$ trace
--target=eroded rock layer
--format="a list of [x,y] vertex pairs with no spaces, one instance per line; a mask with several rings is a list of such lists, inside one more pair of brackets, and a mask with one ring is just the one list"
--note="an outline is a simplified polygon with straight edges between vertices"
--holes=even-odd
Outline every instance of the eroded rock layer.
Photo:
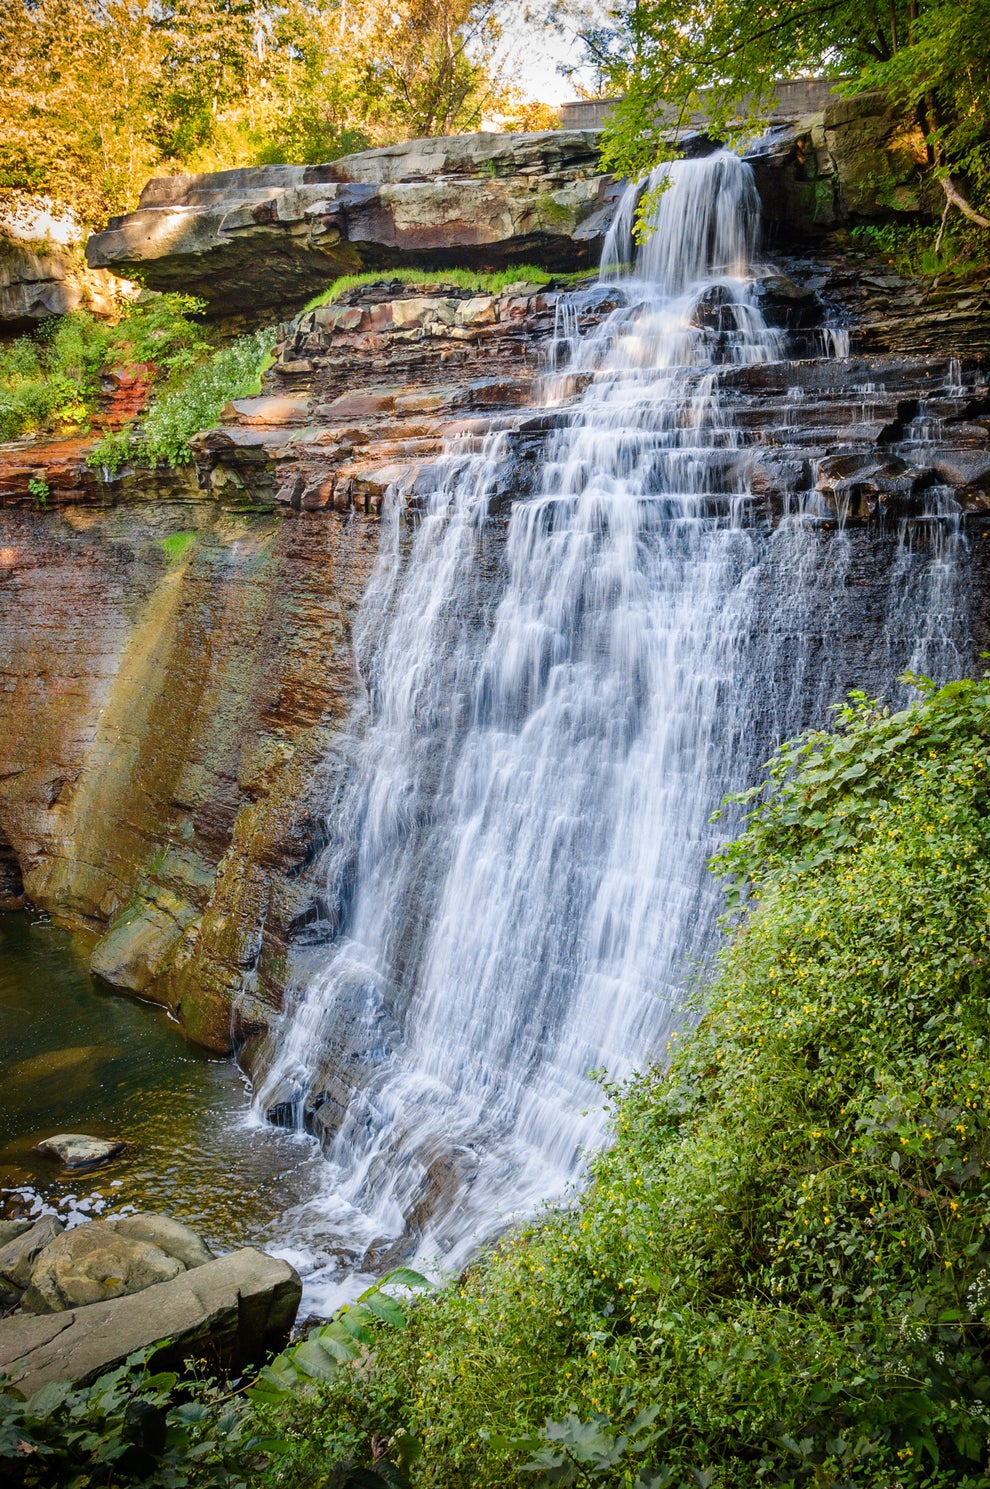
[[[362,686],[351,659],[350,626],[375,558],[381,501],[396,482],[414,510],[445,440],[455,435],[469,447],[494,428],[506,431],[505,457],[492,488],[493,544],[499,542],[499,514],[532,490],[548,431],[568,417],[568,402],[542,407],[540,378],[557,328],[577,337],[624,301],[624,288],[514,285],[493,296],[427,283],[412,289],[387,279],[285,323],[261,395],[230,404],[220,427],[198,437],[196,466],[154,473],[128,469],[110,483],[86,468],[80,446],[13,446],[0,454],[0,894],[8,904],[26,898],[93,936],[92,967],[111,984],[168,1006],[191,1038],[218,1051],[251,1041],[282,998],[293,945],[320,933],[320,886],[312,868],[322,842],[321,804],[348,738],[341,728]],[[750,476],[749,521],[775,523],[800,506],[818,511],[824,543],[838,531],[856,546],[850,573],[867,611],[878,604],[903,519],[958,507],[965,516],[974,596],[974,654],[985,641],[984,514],[990,506],[990,401],[984,367],[990,336],[985,283],[955,288],[945,300],[845,251],[779,262],[760,284],[764,314],[792,333],[791,360],[719,373],[742,441],[730,455]],[[826,329],[846,324],[852,356],[836,361],[842,340]],[[716,332],[723,309],[714,299],[698,311]],[[30,489],[41,477],[49,489],[42,505]]]

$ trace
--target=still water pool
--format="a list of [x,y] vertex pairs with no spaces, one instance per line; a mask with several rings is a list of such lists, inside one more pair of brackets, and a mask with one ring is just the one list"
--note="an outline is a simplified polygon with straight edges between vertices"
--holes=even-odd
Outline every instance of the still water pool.
[[[34,914],[0,914],[0,1213],[34,1213],[47,1208],[70,1218],[116,1213],[126,1208],[164,1211],[192,1225],[217,1250],[253,1243],[293,1254],[288,1213],[311,1198],[319,1186],[323,1164],[311,1143],[254,1122],[244,1081],[232,1063],[212,1059],[190,1047],[161,1010],[101,989],[87,970],[85,941]],[[58,1163],[35,1152],[37,1142],[61,1131],[125,1138],[129,1146],[118,1161],[88,1173],[66,1176]]]

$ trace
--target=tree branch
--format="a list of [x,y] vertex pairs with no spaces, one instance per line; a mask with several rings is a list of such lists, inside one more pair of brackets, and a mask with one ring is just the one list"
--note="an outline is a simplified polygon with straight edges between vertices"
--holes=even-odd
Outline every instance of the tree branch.
[[966,218],[982,228],[990,229],[990,220],[976,211],[948,177],[941,177],[941,185],[947,201],[961,211]]

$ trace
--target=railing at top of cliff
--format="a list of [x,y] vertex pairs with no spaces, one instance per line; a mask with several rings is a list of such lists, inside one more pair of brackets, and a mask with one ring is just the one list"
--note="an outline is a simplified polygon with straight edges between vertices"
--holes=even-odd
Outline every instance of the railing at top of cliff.
[[[835,96],[835,80],[815,77],[782,80],[776,84],[776,100],[765,116],[769,124],[784,123],[805,115],[822,111]],[[564,102],[560,107],[561,125],[564,129],[601,129],[620,100],[614,96]],[[665,124],[676,125],[681,111],[673,105],[660,105],[657,117]],[[693,129],[703,127],[708,118],[703,108],[686,116],[681,122]]]

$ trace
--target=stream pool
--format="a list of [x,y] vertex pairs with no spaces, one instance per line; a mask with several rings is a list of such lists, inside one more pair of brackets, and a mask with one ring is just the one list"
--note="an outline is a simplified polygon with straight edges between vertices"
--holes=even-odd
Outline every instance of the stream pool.
[[[192,1225],[211,1246],[222,1251],[253,1243],[295,1259],[295,1249],[287,1240],[286,1213],[314,1195],[324,1166],[312,1142],[260,1124],[251,1116],[246,1084],[232,1062],[212,1059],[190,1047],[160,1009],[103,989],[87,970],[85,941],[34,913],[0,914],[0,1216],[56,1211],[69,1221],[137,1209],[163,1211]],[[37,1142],[62,1131],[124,1138],[129,1145],[121,1157],[107,1166],[69,1177],[58,1162],[36,1152]]]

